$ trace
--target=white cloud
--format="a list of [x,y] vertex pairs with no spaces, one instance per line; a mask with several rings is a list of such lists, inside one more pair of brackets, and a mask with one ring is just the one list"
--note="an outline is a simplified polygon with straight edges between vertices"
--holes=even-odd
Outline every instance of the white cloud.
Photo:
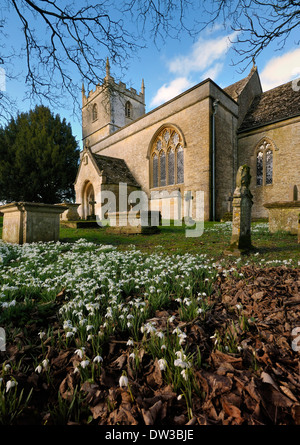
[[220,63],[217,63],[213,66],[208,69],[202,76],[203,80],[207,79],[208,78],[212,79],[214,82],[215,80],[220,72],[221,72],[224,66],[224,63],[218,62]]
[[175,79],[168,84],[164,84],[157,92],[155,96],[152,100],[150,105],[153,106],[157,106],[175,97],[193,85],[192,84],[186,77],[180,77]]
[[267,64],[261,73],[260,77],[261,79],[262,87],[264,91],[271,89],[277,86],[285,83],[295,78],[300,76],[300,49],[295,49],[297,50],[290,51],[280,56],[272,58]]
[[225,57],[237,33],[235,32],[231,34],[221,37],[206,39],[201,38],[194,44],[190,53],[186,55],[176,57],[170,61],[169,68],[170,72],[185,76],[189,75],[192,72],[200,72],[206,70],[217,60],[219,60]]

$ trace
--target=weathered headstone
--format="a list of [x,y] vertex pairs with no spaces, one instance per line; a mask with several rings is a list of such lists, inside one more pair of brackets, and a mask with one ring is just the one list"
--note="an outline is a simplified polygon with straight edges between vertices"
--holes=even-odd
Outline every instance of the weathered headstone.
[[64,211],[63,212],[60,217],[60,220],[63,221],[76,221],[80,220],[80,217],[78,212],[78,208],[80,205],[80,204],[65,202],[60,203],[55,205],[60,205],[68,208]]
[[250,170],[250,166],[244,165],[239,167],[236,178],[236,187],[233,196],[232,206],[233,206],[232,234],[229,251],[238,253],[240,252],[249,250],[253,248],[251,240],[251,209],[253,204],[252,200],[253,196],[250,190],[250,183],[251,179]]
[[108,233],[123,234],[154,234],[160,232],[158,227],[161,222],[161,216],[159,211],[140,211],[136,212],[132,211],[118,212],[108,212],[107,217],[110,225],[107,229]]
[[58,241],[59,237],[60,221],[60,214],[65,211],[68,207],[40,203],[18,202],[14,202],[0,207],[1,212],[4,213],[2,238],[4,242],[23,244],[22,243]]

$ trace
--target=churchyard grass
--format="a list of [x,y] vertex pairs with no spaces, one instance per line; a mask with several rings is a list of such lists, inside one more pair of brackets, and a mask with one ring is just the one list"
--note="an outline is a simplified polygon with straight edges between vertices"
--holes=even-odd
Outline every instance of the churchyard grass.
[[[34,243],[21,246],[0,243],[0,326],[5,327],[7,344],[16,345],[25,353],[27,347],[31,355],[21,367],[24,374],[26,368],[43,378],[46,385],[55,387],[47,355],[50,345],[66,350],[71,348],[77,359],[74,373],[80,375],[80,383],[99,381],[103,359],[107,354],[111,338],[121,338],[128,349],[131,377],[137,377],[139,373],[139,362],[145,353],[150,355],[163,376],[177,394],[185,399],[189,419],[193,414],[192,392],[202,395],[194,376],[194,371],[203,365],[199,348],[187,344],[183,326],[196,320],[204,322],[212,303],[208,302],[218,273],[244,278],[239,268],[243,264],[256,264],[262,267],[281,263],[293,268],[299,266],[299,245],[295,236],[284,234],[269,235],[266,223],[253,223],[252,240],[257,250],[241,259],[223,256],[223,252],[230,241],[231,223],[206,223],[203,235],[197,238],[185,238],[184,227],[163,227],[158,235],[119,236],[106,234],[105,229],[73,229],[61,228],[60,242],[54,243]],[[27,393],[11,384],[19,373],[8,362],[4,362],[0,374],[0,394],[2,410],[5,414],[5,422],[9,423],[15,420],[10,407],[16,407],[17,412],[22,413],[21,402],[28,404],[33,389],[26,386]],[[59,396],[56,403],[51,402],[48,408],[52,422],[63,423],[73,418],[77,423],[87,412],[85,405],[80,414],[80,402],[83,396],[76,386],[69,405]],[[226,336],[219,337],[217,332],[211,337],[216,349],[237,353],[240,347],[232,330],[228,328]],[[162,326],[155,317],[157,311],[172,311],[176,314]],[[247,331],[248,320],[243,319],[241,308],[237,308],[243,330]]]

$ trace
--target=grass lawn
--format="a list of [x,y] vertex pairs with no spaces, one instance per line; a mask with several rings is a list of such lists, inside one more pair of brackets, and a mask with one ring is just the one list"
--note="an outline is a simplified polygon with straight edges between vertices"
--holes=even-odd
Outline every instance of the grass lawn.
[[[224,258],[224,251],[229,246],[231,235],[231,223],[207,222],[206,221],[203,234],[196,237],[187,237],[185,227],[183,226],[160,226],[160,233],[151,235],[117,235],[107,234],[105,228],[89,229],[73,229],[60,227],[60,240],[63,242],[73,242],[81,238],[97,244],[107,244],[112,245],[123,251],[134,246],[139,250],[146,253],[152,253],[158,251],[167,254],[182,254],[186,253],[199,254],[205,254],[216,259]],[[262,257],[267,261],[278,260],[282,261],[291,259],[295,261],[299,260],[299,255],[300,247],[297,241],[297,236],[289,234],[285,232],[279,232],[275,234],[270,234],[268,230],[268,224],[265,222],[256,222],[252,224],[252,242],[256,250],[251,253],[247,256],[247,261],[252,261],[257,262],[257,258]]]

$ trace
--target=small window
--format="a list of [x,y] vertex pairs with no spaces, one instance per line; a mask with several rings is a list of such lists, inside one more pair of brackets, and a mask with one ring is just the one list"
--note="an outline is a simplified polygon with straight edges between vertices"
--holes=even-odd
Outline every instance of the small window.
[[98,116],[97,106],[95,103],[92,108],[92,119],[93,121],[97,120]]
[[256,156],[256,186],[271,185],[273,182],[273,154],[272,145],[268,142],[265,139],[262,144],[259,145],[258,150]]
[[125,116],[128,118],[132,118],[132,106],[130,102],[128,100],[125,105]]

